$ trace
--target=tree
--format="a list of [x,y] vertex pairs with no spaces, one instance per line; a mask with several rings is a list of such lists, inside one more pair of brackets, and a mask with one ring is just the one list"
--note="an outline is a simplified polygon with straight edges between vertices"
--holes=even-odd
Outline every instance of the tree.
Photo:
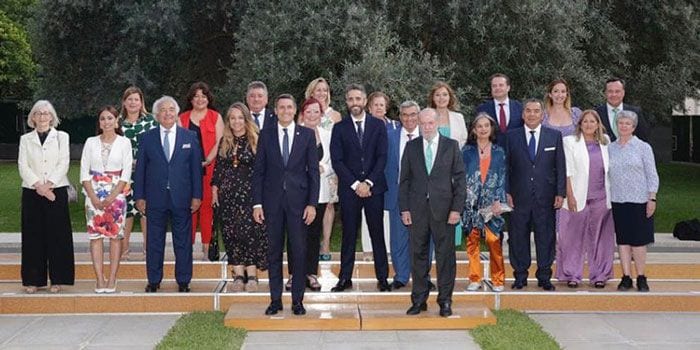
[[25,26],[29,17],[28,15],[32,0],[9,0],[0,4],[0,95],[5,100],[22,101],[31,97],[31,87],[36,73],[36,65],[33,59],[28,35]]

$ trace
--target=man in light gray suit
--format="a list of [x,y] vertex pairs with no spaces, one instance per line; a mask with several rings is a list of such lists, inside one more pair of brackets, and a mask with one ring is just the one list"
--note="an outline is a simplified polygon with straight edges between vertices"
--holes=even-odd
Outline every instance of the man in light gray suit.
[[454,240],[455,225],[459,222],[466,195],[465,168],[457,141],[439,135],[437,131],[437,111],[431,108],[426,108],[420,112],[419,117],[421,137],[414,139],[406,144],[401,164],[399,192],[399,204],[403,224],[409,228],[412,260],[413,287],[411,297],[412,305],[407,311],[407,315],[416,315],[428,309],[426,303],[429,293],[429,274],[430,266],[428,260],[429,243],[432,236],[434,242],[438,277],[438,296],[437,301],[440,308],[440,316],[446,317],[452,314],[451,304],[456,272],[456,264]]

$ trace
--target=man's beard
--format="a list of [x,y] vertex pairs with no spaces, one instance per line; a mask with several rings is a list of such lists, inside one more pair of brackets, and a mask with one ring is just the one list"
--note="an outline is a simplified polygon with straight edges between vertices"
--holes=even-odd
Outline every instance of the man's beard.
[[350,114],[356,117],[361,116],[363,112],[363,108],[359,106],[354,106],[350,108]]

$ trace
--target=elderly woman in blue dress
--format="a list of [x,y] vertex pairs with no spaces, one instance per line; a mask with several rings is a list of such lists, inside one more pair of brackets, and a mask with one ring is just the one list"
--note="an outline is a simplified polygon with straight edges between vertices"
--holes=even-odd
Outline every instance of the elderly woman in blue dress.
[[647,245],[654,242],[654,223],[653,218],[656,208],[656,197],[659,185],[659,178],[656,170],[653,152],[651,146],[633,135],[638,122],[638,115],[631,111],[623,110],[617,116],[618,139],[609,146],[610,167],[609,167],[612,208],[620,260],[622,267],[623,275],[617,290],[624,291],[633,288],[633,282],[631,278],[631,260],[634,260],[637,277],[637,289],[641,292],[649,291],[645,270]]

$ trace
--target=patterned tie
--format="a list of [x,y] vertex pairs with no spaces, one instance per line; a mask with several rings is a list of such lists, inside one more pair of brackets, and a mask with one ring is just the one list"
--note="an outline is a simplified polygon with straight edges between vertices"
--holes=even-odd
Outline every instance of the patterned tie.
[[259,116],[260,118],[260,113],[253,113],[254,118],[255,118],[254,120],[257,126],[260,127]]
[[618,137],[617,121],[617,117],[619,110],[617,107],[612,109],[613,113],[613,116],[611,125],[611,129],[615,136]]
[[287,128],[283,128],[284,135],[283,137],[282,154],[285,167],[287,166],[287,164],[289,157],[289,139],[288,132]]
[[362,122],[360,121],[356,121],[358,139],[360,143],[360,145],[362,145],[363,135],[364,131],[363,133]]
[[433,158],[432,141],[428,139],[428,144],[426,150],[425,157],[426,169],[429,176],[430,174],[432,169],[433,163]]
[[164,131],[163,150],[165,156],[167,161],[169,162],[170,160],[170,149],[169,134],[170,130],[165,129]]
[[531,130],[530,133],[531,134],[530,139],[528,145],[529,155],[532,162],[534,162],[536,157],[536,145],[535,134],[535,130]]
[[506,115],[504,107],[505,103],[499,103],[500,108],[499,111],[499,126],[501,133],[505,133],[507,128]]

